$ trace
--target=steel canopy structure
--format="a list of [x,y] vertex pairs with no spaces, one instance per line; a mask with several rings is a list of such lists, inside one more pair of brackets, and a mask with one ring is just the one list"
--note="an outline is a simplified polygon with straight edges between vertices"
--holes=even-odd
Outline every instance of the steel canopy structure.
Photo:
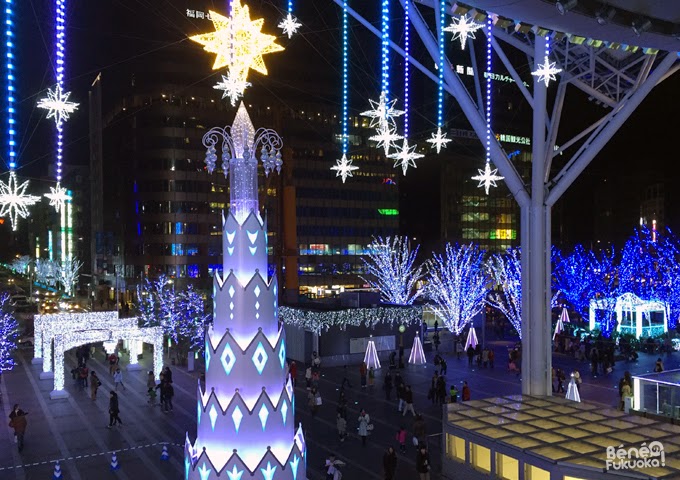
[[[612,24],[603,29],[594,18],[575,10],[560,16],[553,0],[516,0],[512,3],[493,0],[468,0],[466,4],[447,0],[447,13],[457,15],[467,13],[481,23],[490,15],[494,23],[492,43],[494,50],[533,110],[532,129],[532,168],[530,181],[525,183],[495,137],[491,135],[491,157],[521,210],[522,286],[522,372],[522,394],[548,396],[552,394],[551,381],[551,208],[643,101],[656,85],[680,68],[677,51],[680,41],[670,36],[645,32],[638,37],[631,28]],[[479,138],[487,138],[479,71],[472,43],[468,40],[476,81],[474,92],[468,91],[449,61],[444,62],[444,89],[454,97]],[[555,150],[563,106],[569,85],[586,94],[588,98],[606,108],[602,117],[573,138],[560,142],[562,146]],[[563,71],[558,80],[555,98],[548,103],[547,86],[535,76],[532,88],[526,88],[504,49],[513,48],[524,53],[533,71],[543,59],[545,52],[544,37],[550,38],[552,58]],[[408,1],[411,24],[435,64],[439,57],[437,38],[439,24],[439,2],[434,0],[399,0],[402,6]],[[641,13],[635,10],[659,2],[627,0],[607,2],[629,7],[628,15]],[[414,58],[409,56],[409,63],[437,83],[437,75]],[[380,33],[370,22],[347,6],[349,14],[380,38]],[[574,152],[560,169],[553,168],[553,159],[557,154]],[[429,9],[434,9],[434,23],[428,23],[423,15]],[[405,51],[392,42],[392,49],[403,56]],[[587,2],[591,9],[599,3],[592,0]],[[672,11],[660,10],[673,18]],[[334,0],[338,5],[343,6],[342,0]]]

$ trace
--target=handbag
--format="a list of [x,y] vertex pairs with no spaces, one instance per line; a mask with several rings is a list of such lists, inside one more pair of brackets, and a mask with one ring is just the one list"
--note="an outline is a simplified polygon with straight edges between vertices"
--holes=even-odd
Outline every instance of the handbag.
[[320,397],[316,397],[315,399],[315,403],[317,406],[321,406],[322,404],[322,398]]
[[368,424],[366,428],[368,432],[369,431],[373,431],[374,429],[374,425],[372,424]]
[[416,448],[419,444],[419,441],[417,437],[415,436],[413,436],[412,441],[413,444]]

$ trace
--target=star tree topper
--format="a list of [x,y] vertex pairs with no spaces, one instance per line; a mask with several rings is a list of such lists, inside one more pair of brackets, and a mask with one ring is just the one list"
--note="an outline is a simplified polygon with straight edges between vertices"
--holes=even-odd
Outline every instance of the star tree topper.
[[227,66],[234,79],[246,82],[250,68],[264,75],[269,74],[262,55],[283,51],[283,47],[275,43],[277,37],[261,32],[264,22],[262,18],[254,20],[250,18],[249,6],[241,4],[241,0],[233,0],[232,17],[226,17],[211,10],[210,15],[215,31],[190,37],[191,40],[204,46],[205,51],[216,54],[213,71]]
[[394,168],[401,166],[404,176],[407,172],[407,170],[411,165],[414,169],[417,167],[415,161],[423,157],[423,155],[415,152],[417,145],[409,145],[408,139],[404,138],[401,147],[394,153],[387,157],[395,160]]
[[437,153],[440,153],[441,149],[446,147],[451,140],[447,138],[447,134],[441,130],[441,127],[438,127],[437,133],[432,133],[430,139],[426,140],[427,142],[432,144],[431,148],[435,148]]
[[489,193],[489,189],[491,186],[495,187],[497,186],[496,182],[504,179],[504,177],[497,175],[497,169],[492,170],[489,162],[487,162],[484,170],[478,169],[479,174],[471,178],[479,182],[478,188],[484,186],[487,196]]
[[15,171],[10,171],[9,181],[6,183],[0,180],[0,217],[9,216],[13,231],[17,231],[17,217],[26,218],[29,216],[28,207],[34,205],[39,201],[40,197],[30,195],[26,194],[26,190],[29,184],[28,180],[18,185],[17,182]]
[[534,71],[532,73],[533,76],[538,76],[538,82],[543,81],[547,88],[551,80],[556,80],[556,74],[562,72],[562,69],[557,68],[555,62],[550,62],[547,54],[544,58],[544,63],[538,65],[538,68]]
[[67,189],[63,187],[62,188],[59,183],[54,187],[50,187],[51,192],[43,195],[50,200],[49,205],[55,207],[56,212],[59,213],[62,207],[64,209],[65,202],[73,198],[67,193]]
[[474,32],[483,27],[483,25],[475,22],[468,18],[466,13],[458,19],[453,18],[451,24],[442,30],[453,33],[452,42],[459,38],[461,46],[461,49],[464,50],[466,45],[467,38],[476,39]]
[[280,28],[284,31],[282,32],[287,35],[289,39],[293,36],[302,25],[302,24],[298,22],[297,18],[292,16],[290,11],[285,18],[278,24],[278,28]]
[[70,92],[64,92],[59,84],[57,84],[53,90],[48,88],[47,97],[40,99],[37,106],[42,109],[48,110],[47,120],[48,119],[53,117],[58,127],[65,121],[69,119],[69,115],[77,109],[79,103],[69,102]]
[[342,158],[336,161],[336,165],[329,169],[336,171],[336,177],[340,176],[344,184],[347,177],[353,177],[352,171],[356,170],[360,167],[353,166],[352,160],[347,158],[346,154],[343,154]]
[[244,81],[234,77],[230,71],[227,75],[228,76],[222,75],[222,81],[218,83],[212,88],[223,91],[222,99],[229,98],[232,106],[235,106],[236,101],[242,96],[246,88],[251,86],[251,82]]

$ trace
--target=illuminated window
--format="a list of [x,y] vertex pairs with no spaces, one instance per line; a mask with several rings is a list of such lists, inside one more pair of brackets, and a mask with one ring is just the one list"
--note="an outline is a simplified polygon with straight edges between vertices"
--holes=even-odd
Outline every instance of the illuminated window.
[[537,467],[529,464],[525,464],[525,480],[550,480],[550,472],[546,470]]
[[509,480],[519,480],[519,461],[512,457],[498,453],[496,456],[496,476],[502,479]]
[[516,240],[516,230],[512,229],[496,229],[495,231],[491,231],[489,237],[490,239],[509,240]]
[[327,244],[310,244],[309,247],[310,254],[317,255],[324,255],[329,254],[329,245]]
[[465,462],[466,453],[465,450],[465,439],[449,434],[447,437],[447,455],[451,458],[457,460],[461,462]]
[[491,472],[491,458],[490,449],[476,444],[472,443],[470,444],[471,452],[471,462],[472,466],[476,468],[485,472]]

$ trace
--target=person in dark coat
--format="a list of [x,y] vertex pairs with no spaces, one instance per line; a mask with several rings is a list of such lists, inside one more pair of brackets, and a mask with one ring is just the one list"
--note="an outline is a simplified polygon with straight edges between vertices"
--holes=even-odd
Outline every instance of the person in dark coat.
[[165,387],[160,390],[162,390],[163,404],[164,410],[165,412],[172,411],[173,409],[172,399],[174,395],[174,388],[172,385],[172,383],[166,380],[164,383]]
[[9,426],[14,429],[15,434],[19,452],[23,451],[24,443],[24,437],[27,425],[26,417],[28,413],[23,411],[19,408],[18,404],[15,404],[12,411],[9,416],[10,421]]
[[165,381],[169,383],[173,383],[172,376],[172,372],[168,366],[166,366],[164,370],[164,377]]
[[419,475],[420,480],[430,480],[430,471],[431,467],[429,457],[426,446],[422,443],[419,447],[416,459],[416,469]]
[[475,354],[475,349],[470,345],[467,350],[468,361],[468,365],[471,366],[473,366],[473,361]]
[[119,416],[119,402],[117,393],[114,391],[110,391],[109,410],[110,421],[109,422],[108,428],[111,428],[117,423],[122,426],[122,422]]
[[392,377],[389,371],[387,371],[387,372],[384,379],[383,388],[385,390],[386,400],[391,400],[391,393],[393,386]]
[[387,480],[393,480],[396,471],[397,461],[397,456],[395,451],[393,447],[389,446],[383,457],[384,479]]

